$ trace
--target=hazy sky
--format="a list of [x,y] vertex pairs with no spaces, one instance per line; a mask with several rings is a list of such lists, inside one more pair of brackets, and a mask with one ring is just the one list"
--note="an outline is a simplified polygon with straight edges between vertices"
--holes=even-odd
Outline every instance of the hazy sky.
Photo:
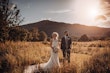
[[[109,9],[110,11],[109,2],[110,4],[109,0],[11,0],[11,2],[12,2],[18,5],[18,6],[21,11],[22,16],[26,18],[25,19],[23,23],[21,24],[24,24],[36,22],[43,20],[49,20],[61,22],[72,23],[78,23],[87,25],[107,27],[110,27],[110,26],[109,22],[110,24],[109,17],[110,13]],[[107,10],[104,10],[105,9]]]

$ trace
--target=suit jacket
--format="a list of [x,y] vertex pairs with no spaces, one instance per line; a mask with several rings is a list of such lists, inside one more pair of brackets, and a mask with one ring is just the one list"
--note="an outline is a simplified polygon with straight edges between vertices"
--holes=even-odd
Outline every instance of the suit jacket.
[[70,37],[66,37],[68,38],[67,45],[69,47],[66,47],[66,41],[65,37],[62,37],[61,42],[61,49],[63,50],[67,49],[71,49],[71,47],[72,41]]

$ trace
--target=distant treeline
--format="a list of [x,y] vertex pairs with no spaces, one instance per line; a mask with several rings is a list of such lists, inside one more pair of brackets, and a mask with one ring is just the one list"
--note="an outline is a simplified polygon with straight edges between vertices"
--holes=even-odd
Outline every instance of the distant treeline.
[[[18,26],[14,27],[9,27],[1,28],[0,31],[0,42],[11,41],[42,41],[47,42],[45,41],[49,40],[49,38],[45,31],[39,31],[38,27],[37,29],[35,28],[34,28],[30,30],[28,30],[22,27]],[[89,37],[85,34],[81,35],[83,36],[77,37],[72,37],[73,41],[80,41],[81,42],[88,41],[103,40],[110,40],[110,32],[106,32],[108,33],[105,33],[105,35],[98,37]]]
[[73,41],[78,41],[82,42],[86,41],[84,42],[89,41],[104,40],[110,40],[110,31],[106,33],[102,36],[97,37],[95,36],[88,37],[88,35],[86,34],[81,35],[83,36],[77,37],[72,37]]
[[32,30],[28,30],[18,26],[16,27],[4,28],[0,29],[0,40],[1,42],[10,41],[43,41],[47,40],[47,34],[43,31],[38,31],[38,29],[34,29],[34,27]]

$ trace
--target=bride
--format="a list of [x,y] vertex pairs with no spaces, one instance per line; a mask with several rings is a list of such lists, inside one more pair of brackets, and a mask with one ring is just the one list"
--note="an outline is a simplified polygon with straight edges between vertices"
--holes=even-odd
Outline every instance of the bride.
[[59,59],[58,54],[59,44],[58,40],[59,34],[57,32],[53,32],[52,35],[51,44],[50,42],[51,50],[51,56],[49,60],[48,61],[48,62],[37,65],[29,66],[24,70],[24,73],[33,73],[39,71],[39,69],[44,70],[42,71],[47,71],[52,69],[53,68],[60,67]]

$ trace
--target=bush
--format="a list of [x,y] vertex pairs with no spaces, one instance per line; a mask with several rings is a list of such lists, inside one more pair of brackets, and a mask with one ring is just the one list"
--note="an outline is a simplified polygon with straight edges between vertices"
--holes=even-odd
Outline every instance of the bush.
[[78,41],[82,41],[80,42],[86,41],[84,42],[89,41],[89,39],[87,35],[85,34],[83,35],[82,35]]
[[23,41],[27,40],[27,36],[28,32],[26,29],[19,27],[12,27],[14,28],[10,28],[9,35],[9,39],[12,41]]
[[38,38],[39,34],[38,29],[34,28],[33,29],[29,31],[28,37],[29,37],[31,41],[38,41],[40,39]]
[[47,41],[47,37],[48,37],[46,33],[43,31],[42,30],[39,34],[39,41],[43,41],[46,42]]
[[6,42],[4,41],[8,40],[9,35],[8,34],[8,28],[4,27],[6,28],[0,28],[0,42]]

